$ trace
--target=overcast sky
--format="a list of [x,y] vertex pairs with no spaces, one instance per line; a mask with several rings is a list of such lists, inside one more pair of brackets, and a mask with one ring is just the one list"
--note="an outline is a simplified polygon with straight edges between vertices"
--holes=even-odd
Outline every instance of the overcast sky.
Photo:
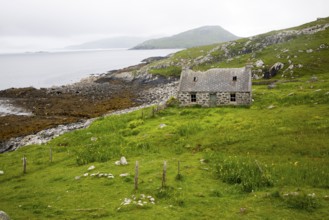
[[169,36],[184,31],[206,25],[219,25],[236,35],[246,37],[274,30],[295,26],[312,21],[319,17],[329,17],[329,0],[249,0],[0,0],[0,52],[11,50],[44,50],[64,47],[68,45],[114,36]]

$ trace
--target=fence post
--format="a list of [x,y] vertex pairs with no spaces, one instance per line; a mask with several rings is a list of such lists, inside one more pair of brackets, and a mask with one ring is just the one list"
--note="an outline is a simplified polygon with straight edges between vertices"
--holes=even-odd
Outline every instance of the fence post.
[[49,151],[50,155],[49,154],[50,157],[50,163],[52,163],[52,147],[50,145],[50,153]]
[[138,190],[138,174],[139,176],[138,172],[139,164],[138,166],[138,161],[136,161],[135,168],[135,175],[134,180],[135,186],[135,190]]
[[27,158],[26,160],[25,154],[22,159],[23,161],[23,173],[26,174]]
[[141,115],[142,121],[144,118],[144,110],[142,108]]
[[167,164],[165,160],[164,163],[163,169],[162,182],[162,187],[163,189],[166,185],[166,176]]

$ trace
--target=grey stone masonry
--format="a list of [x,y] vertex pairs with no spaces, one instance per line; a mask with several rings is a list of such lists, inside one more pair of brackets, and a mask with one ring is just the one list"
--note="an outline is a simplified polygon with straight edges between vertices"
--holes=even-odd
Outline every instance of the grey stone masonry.
[[190,70],[182,70],[177,97],[181,106],[201,105],[205,107],[225,105],[250,105],[252,100],[251,85],[251,67],[246,65],[246,68],[215,69],[211,69],[205,72],[197,72]]
[[[215,104],[216,106],[225,105],[250,105],[251,103],[251,94],[248,92],[238,92],[234,93],[222,92],[217,92],[219,93],[215,93],[216,97],[216,101]],[[180,92],[177,97],[179,101],[181,106],[185,106],[200,105],[205,107],[209,107],[213,105],[210,99],[210,94],[206,92],[199,92],[195,93],[185,92]],[[191,102],[191,94],[195,94],[196,96],[196,100],[195,102]],[[231,101],[231,94],[235,94],[235,101]]]

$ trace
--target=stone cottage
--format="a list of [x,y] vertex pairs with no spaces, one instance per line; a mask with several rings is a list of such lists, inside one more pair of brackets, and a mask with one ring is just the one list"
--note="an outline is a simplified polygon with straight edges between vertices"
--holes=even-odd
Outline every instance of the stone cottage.
[[198,71],[196,72],[192,70],[186,69],[182,71],[178,91],[178,100],[181,106],[202,105],[200,106],[208,107],[224,105],[250,105],[252,99],[251,86],[252,88],[251,75],[251,65],[248,65],[243,68],[220,68],[210,69],[204,72]]

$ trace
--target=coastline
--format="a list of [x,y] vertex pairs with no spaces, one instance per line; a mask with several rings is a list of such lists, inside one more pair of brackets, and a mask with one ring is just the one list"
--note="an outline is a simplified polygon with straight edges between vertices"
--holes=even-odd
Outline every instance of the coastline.
[[118,112],[123,112],[142,107],[161,103],[167,100],[171,96],[176,94],[178,79],[155,76],[147,73],[135,75],[129,70],[142,68],[145,64],[141,64],[118,70],[114,70],[102,75],[92,76],[82,79],[77,83],[56,87],[36,89],[32,87],[24,88],[14,88],[0,91],[0,99],[5,100],[10,100],[13,106],[19,109],[24,109],[32,114],[26,115],[7,115],[1,117],[2,123],[0,123],[0,153],[18,149],[19,147],[31,144],[42,144],[63,133],[88,126],[94,120],[98,117]]

